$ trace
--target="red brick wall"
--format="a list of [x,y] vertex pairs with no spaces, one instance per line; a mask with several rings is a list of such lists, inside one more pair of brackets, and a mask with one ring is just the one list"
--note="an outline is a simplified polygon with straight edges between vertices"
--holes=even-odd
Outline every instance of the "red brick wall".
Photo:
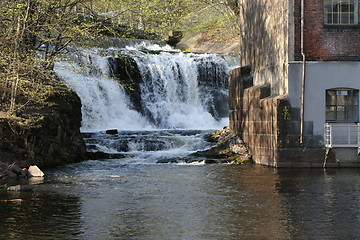
[[[335,60],[342,60],[349,61],[353,60],[360,61],[360,26],[324,26],[324,0],[304,0],[305,7],[304,18],[304,52],[308,61]],[[295,10],[294,14],[295,22],[295,60],[302,60],[301,53],[301,25],[300,21],[301,11],[301,0],[295,0]]]

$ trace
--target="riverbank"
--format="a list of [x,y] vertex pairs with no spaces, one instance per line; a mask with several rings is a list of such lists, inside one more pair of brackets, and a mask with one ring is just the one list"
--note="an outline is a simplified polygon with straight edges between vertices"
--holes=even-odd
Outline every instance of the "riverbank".
[[[45,84],[41,86],[47,89],[46,95],[42,98],[33,98],[19,94],[16,99],[17,105],[16,112],[10,115],[3,112],[0,116],[0,160],[6,164],[16,163],[22,168],[26,168],[32,165],[37,165],[41,168],[47,168],[81,160],[84,158],[85,148],[84,142],[80,134],[81,116],[81,102],[76,93],[58,82],[58,84]],[[7,89],[1,88],[0,94],[5,97]]]
[[185,36],[176,46],[178,48],[184,51],[211,53],[218,53],[235,54],[239,54],[240,52],[240,41],[236,36],[232,39],[228,39],[227,41],[222,41],[214,39],[212,39],[204,40],[204,38],[203,33],[198,33],[194,35]]

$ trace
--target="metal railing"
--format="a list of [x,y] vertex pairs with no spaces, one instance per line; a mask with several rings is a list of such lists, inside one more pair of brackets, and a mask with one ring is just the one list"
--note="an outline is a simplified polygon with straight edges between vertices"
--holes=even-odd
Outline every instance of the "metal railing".
[[345,124],[347,123],[336,124],[338,123],[326,123],[325,126],[325,147],[327,148],[340,147],[355,147],[359,149],[360,149],[360,123],[357,124],[353,123]]

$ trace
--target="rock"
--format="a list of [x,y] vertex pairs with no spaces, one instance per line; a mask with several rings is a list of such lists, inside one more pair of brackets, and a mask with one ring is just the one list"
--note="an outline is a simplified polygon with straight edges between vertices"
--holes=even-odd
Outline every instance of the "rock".
[[44,175],[44,173],[35,165],[33,165],[29,167],[28,172],[28,177],[43,177]]
[[8,166],[7,164],[0,161],[0,172],[3,172],[7,170]]
[[197,157],[201,157],[206,158],[205,163],[209,164],[214,163],[232,163],[239,164],[248,163],[252,163],[252,158],[247,149],[244,143],[241,138],[228,127],[226,127],[214,133],[210,138],[215,141],[215,145],[207,150],[195,152],[190,156]]
[[46,99],[28,105],[17,112],[19,119],[9,118],[0,118],[0,160],[10,159],[17,162],[21,166],[29,166],[29,164],[35,164],[42,168],[47,168],[83,160],[86,149],[85,143],[80,133],[81,119],[81,101],[74,91],[69,89],[64,86],[56,86],[56,89],[49,90]]
[[182,31],[169,31],[168,36],[168,38],[166,42],[171,46],[175,47],[176,45],[176,44],[180,43],[181,39],[182,39],[184,34],[183,33]]
[[18,165],[17,163],[13,163],[8,167],[7,171],[10,171],[16,174],[16,176],[20,175],[22,174],[22,170]]
[[28,169],[24,168],[23,167],[20,177],[25,178],[28,176]]
[[109,129],[111,130],[106,130],[106,134],[118,134],[118,130],[116,129]]
[[27,192],[25,191],[30,192],[34,190],[30,187],[31,186],[26,185],[18,185],[14,186],[11,186],[6,188],[7,191],[16,192]]
[[156,162],[158,163],[177,163],[179,162],[175,159],[161,159]]
[[118,159],[123,158],[126,156],[122,154],[112,153],[106,153],[98,151],[96,152],[86,152],[85,157],[87,160],[91,160],[108,159]]
[[16,178],[18,175],[12,171],[11,170],[7,170],[5,173],[6,177],[11,178]]
[[136,62],[132,57],[127,55],[122,54],[112,58],[108,58],[109,64],[109,69],[112,76],[116,79],[123,85],[125,86],[124,90],[129,97],[133,107],[136,111],[140,113],[144,113],[142,105],[141,90],[140,86],[142,81],[142,76]]

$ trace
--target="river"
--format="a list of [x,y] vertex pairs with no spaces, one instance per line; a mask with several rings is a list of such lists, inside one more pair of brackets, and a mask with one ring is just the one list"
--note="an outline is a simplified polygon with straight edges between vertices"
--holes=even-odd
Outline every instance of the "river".
[[360,233],[358,228],[360,212],[360,175],[357,169],[275,169],[255,165],[195,164],[121,164],[121,160],[92,160],[59,168],[49,172],[41,184],[33,185],[34,192],[8,193],[0,192],[0,239],[223,239],[358,239]]

